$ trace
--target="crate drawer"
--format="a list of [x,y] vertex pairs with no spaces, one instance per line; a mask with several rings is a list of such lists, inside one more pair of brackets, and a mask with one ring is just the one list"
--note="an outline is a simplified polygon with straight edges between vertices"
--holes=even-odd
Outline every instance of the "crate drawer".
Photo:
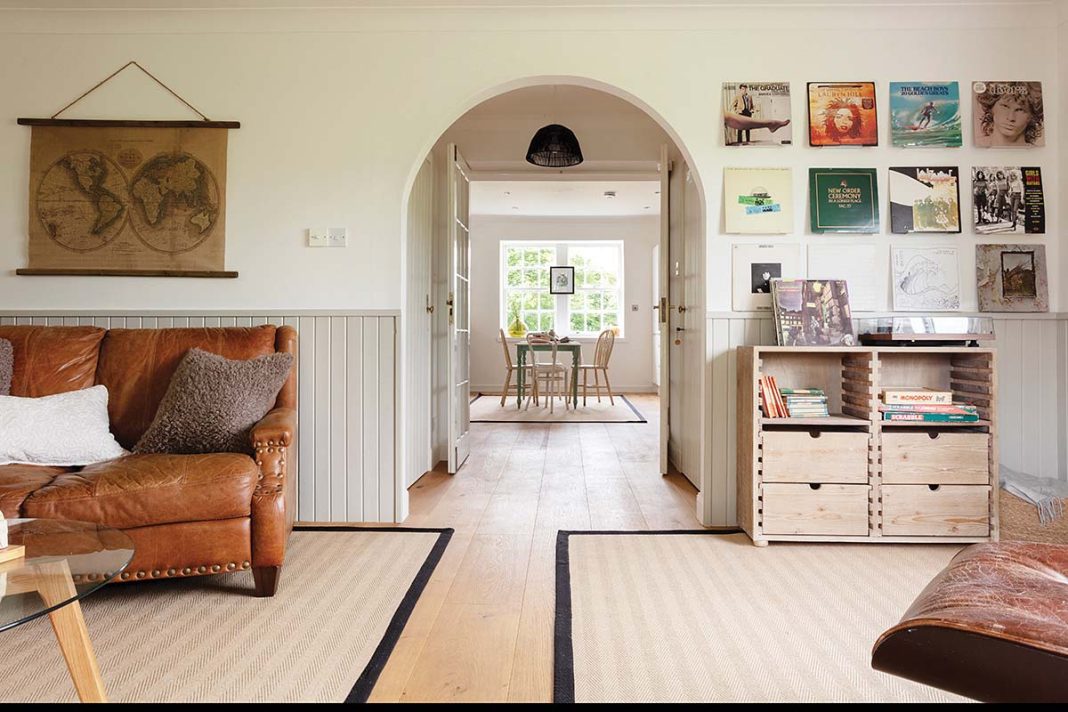
[[765,431],[762,435],[762,469],[764,482],[817,483],[851,483],[866,484],[868,480],[869,448],[869,434],[861,432],[847,432]]
[[869,485],[764,483],[763,488],[763,532],[767,535],[840,535],[867,536],[869,529]]
[[888,432],[884,430],[881,436],[883,484],[896,484],[990,485],[989,452],[990,435],[985,433],[964,433]]
[[990,486],[948,485],[883,485],[882,490],[882,533],[887,536],[941,536],[984,537],[990,534]]

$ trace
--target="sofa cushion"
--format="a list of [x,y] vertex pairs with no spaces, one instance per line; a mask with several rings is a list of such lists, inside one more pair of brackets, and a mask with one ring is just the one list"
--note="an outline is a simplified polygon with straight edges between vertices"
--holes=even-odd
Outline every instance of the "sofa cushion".
[[107,389],[102,386],[94,386],[86,389],[36,398],[25,398],[13,396],[0,396],[0,464],[30,464],[60,466],[81,466],[110,460],[127,454],[117,443],[109,430]]
[[121,445],[132,449],[153,420],[159,405],[181,360],[190,349],[197,348],[232,359],[250,359],[275,352],[275,326],[267,325],[249,328],[111,329],[102,343],[97,382],[107,386],[110,394],[109,408],[112,431]]
[[11,382],[13,373],[13,348],[11,342],[5,339],[0,339],[0,395],[10,395]]
[[233,360],[198,349],[191,349],[183,359],[175,373],[153,421],[133,450],[139,453],[163,452],[189,454],[219,452],[253,452],[249,432],[271,409],[292,368],[293,356],[288,353],[275,353],[248,360]]
[[31,493],[51,483],[58,475],[71,471],[72,468],[14,464],[0,466],[0,510],[5,518],[16,518],[22,516],[21,508],[24,501]]
[[22,505],[23,516],[95,522],[118,528],[126,528],[176,522],[202,521],[250,516],[251,496],[260,472],[256,464],[248,455],[224,454],[201,455],[133,455],[89,466],[77,471],[58,475],[51,483],[32,493]]
[[39,397],[88,388],[93,385],[98,364],[99,348],[105,332],[100,328],[88,326],[67,327],[22,325],[18,326],[0,326],[0,337],[11,342],[13,349],[13,371],[10,395],[25,397]]

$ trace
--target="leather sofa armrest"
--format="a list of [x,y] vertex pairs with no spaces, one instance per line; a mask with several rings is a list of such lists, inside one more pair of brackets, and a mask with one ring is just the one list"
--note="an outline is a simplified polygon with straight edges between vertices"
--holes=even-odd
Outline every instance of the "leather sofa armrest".
[[287,481],[291,472],[291,447],[296,441],[296,411],[292,408],[275,408],[251,429],[251,442],[255,452],[255,459],[261,473],[254,491],[251,506],[253,567],[280,566],[284,558],[286,542],[292,526],[291,509],[295,503],[286,501],[288,492],[296,491],[292,482]]

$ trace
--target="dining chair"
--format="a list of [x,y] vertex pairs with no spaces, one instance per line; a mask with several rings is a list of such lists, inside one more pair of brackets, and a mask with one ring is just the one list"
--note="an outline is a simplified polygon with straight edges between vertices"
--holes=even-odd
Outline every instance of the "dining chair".
[[[514,364],[504,330],[499,329],[500,339],[503,349],[506,372],[501,397],[501,406],[504,407],[508,396],[513,393],[518,393],[518,379],[513,386],[513,375],[518,374],[520,368]],[[523,371],[522,377],[524,382],[528,388],[532,388],[531,383],[532,368],[530,364],[525,364],[522,369]],[[528,398],[532,396],[528,393]],[[518,402],[516,407],[519,408]]]
[[[566,410],[570,401],[568,385],[570,383],[568,366],[558,362],[558,347],[556,341],[528,335],[528,343],[532,345],[549,344],[552,349],[548,352],[531,350],[531,358],[533,362],[533,373],[532,380],[534,385],[532,398],[537,406],[542,395],[548,400],[550,413],[554,413],[555,401],[556,397],[563,397]],[[550,360],[546,362],[538,361],[538,354],[550,353]],[[525,406],[529,410],[530,398]],[[543,393],[543,382],[545,389]]]
[[586,405],[589,386],[588,382],[590,373],[593,373],[595,394],[599,403],[601,399],[601,390],[600,377],[603,376],[605,389],[612,405],[614,405],[614,399],[610,384],[608,373],[609,363],[614,346],[615,334],[612,330],[604,330],[599,335],[596,346],[593,364],[584,364],[579,366],[582,375],[583,393],[583,405]]

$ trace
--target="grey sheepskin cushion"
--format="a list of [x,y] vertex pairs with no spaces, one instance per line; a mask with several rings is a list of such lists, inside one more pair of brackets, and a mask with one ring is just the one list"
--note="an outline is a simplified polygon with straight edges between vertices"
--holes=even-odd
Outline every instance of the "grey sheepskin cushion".
[[10,391],[13,375],[14,360],[13,357],[13,348],[11,342],[5,339],[0,339],[0,396],[10,395]]
[[134,453],[156,453],[189,454],[226,452],[252,453],[249,430],[272,409],[278,393],[286,381],[293,364],[293,356],[287,353],[276,353],[246,361],[230,359],[195,348],[186,353],[174,374],[152,422],[133,449]]

